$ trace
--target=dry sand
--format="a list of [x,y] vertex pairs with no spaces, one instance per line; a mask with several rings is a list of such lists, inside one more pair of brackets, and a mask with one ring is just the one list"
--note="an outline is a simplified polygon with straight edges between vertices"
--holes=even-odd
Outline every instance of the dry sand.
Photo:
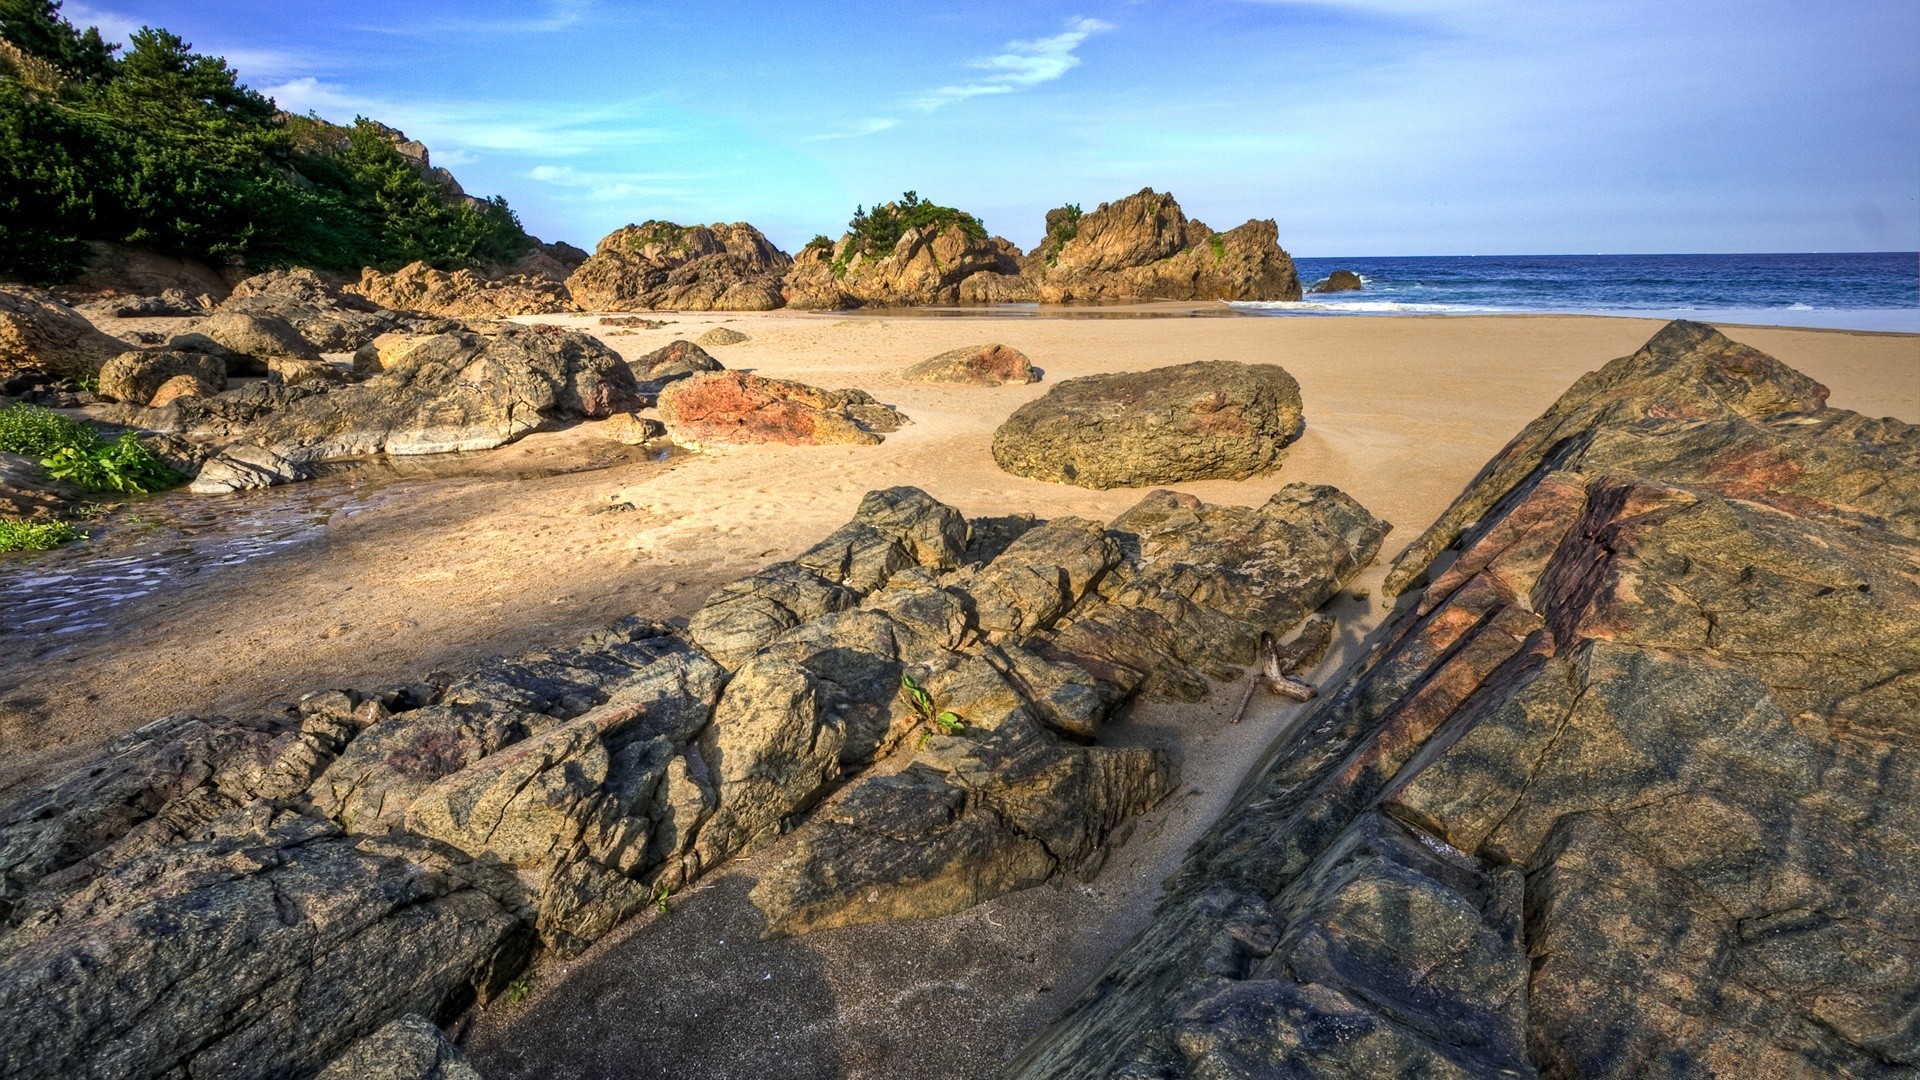
[[[1581,317],[1205,318],[884,317],[779,313],[669,316],[670,327],[605,338],[628,357],[723,324],[750,334],[751,341],[712,350],[728,367],[869,391],[915,420],[877,447],[721,448],[657,463],[620,452],[585,425],[459,462],[460,477],[407,482],[353,513],[336,513],[309,544],[193,577],[104,614],[102,628],[69,635],[9,633],[0,609],[0,790],[82,754],[169,711],[233,712],[265,708],[321,686],[376,686],[543,644],[565,643],[620,615],[686,616],[713,585],[803,549],[849,516],[866,490],[911,483],[970,514],[1117,516],[1142,493],[1061,487],[999,473],[988,454],[992,431],[1011,410],[1063,378],[1210,358],[1282,363],[1301,382],[1309,428],[1274,476],[1176,486],[1209,501],[1256,504],[1290,481],[1336,484],[1395,525],[1389,555],[1439,513],[1493,453],[1582,373],[1640,346],[1659,322]],[[1240,726],[1224,724],[1232,693],[1199,707],[1143,707],[1113,737],[1174,747],[1184,760],[1180,792],[1144,818],[1091,887],[1070,883],[1037,888],[946,918],[759,943],[757,917],[743,899],[758,858],[712,876],[665,915],[636,920],[578,960],[534,971],[529,1000],[493,1006],[463,1034],[487,1076],[965,1076],[990,1071],[1046,1023],[1148,918],[1159,883],[1222,807],[1250,763],[1300,710],[1267,700]],[[1828,383],[1838,406],[1920,422],[1920,337],[1732,327],[1729,333]],[[1041,385],[990,389],[903,384],[897,371],[942,350],[990,340],[1021,348],[1047,373]],[[1376,601],[1335,600],[1343,644],[1313,677],[1328,680],[1382,623],[1377,566],[1354,585]],[[547,320],[600,329],[586,317]]]

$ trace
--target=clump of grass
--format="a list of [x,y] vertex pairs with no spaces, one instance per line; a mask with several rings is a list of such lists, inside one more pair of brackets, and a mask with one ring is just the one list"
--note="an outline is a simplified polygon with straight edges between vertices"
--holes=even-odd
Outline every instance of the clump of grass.
[[126,494],[141,494],[175,487],[185,479],[162,462],[131,431],[106,440],[94,428],[71,418],[34,406],[18,404],[0,410],[0,451],[37,458],[49,476],[94,491],[111,491]]
[[17,519],[0,519],[0,552],[44,551],[70,541],[85,539],[85,535],[64,521],[33,521]]
[[525,1001],[531,994],[530,980],[524,975],[511,981],[507,988],[506,998],[509,1004],[517,1005]]
[[1220,234],[1216,233],[1208,237],[1212,252],[1216,260],[1223,259],[1226,252],[1224,241]]

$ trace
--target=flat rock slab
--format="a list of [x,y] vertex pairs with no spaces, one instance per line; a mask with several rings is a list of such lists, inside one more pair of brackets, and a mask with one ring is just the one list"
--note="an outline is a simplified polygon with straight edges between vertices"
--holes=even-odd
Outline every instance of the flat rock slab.
[[1241,479],[1278,469],[1286,446],[1304,429],[1298,383],[1279,366],[1205,361],[1135,372],[1089,376],[1060,382],[1044,396],[1020,407],[995,433],[991,451],[1000,468],[1016,475],[1092,488],[1134,487],[1203,479]]

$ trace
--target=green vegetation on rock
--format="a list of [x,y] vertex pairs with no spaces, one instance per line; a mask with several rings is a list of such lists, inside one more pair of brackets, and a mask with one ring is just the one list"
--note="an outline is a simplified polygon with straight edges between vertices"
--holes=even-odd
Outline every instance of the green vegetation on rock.
[[89,490],[139,494],[177,487],[184,479],[158,459],[131,431],[109,440],[84,423],[35,406],[17,404],[0,410],[0,451],[36,458],[51,477]]
[[273,101],[247,88],[221,58],[198,54],[179,37],[162,29],[143,28],[122,56],[94,30],[73,28],[50,0],[0,0],[0,269],[0,275],[41,282],[62,281],[82,269],[89,241],[116,242],[218,263],[243,262],[255,269],[291,264],[353,271],[368,265],[389,269],[419,259],[441,267],[515,259],[532,244],[503,200],[462,200],[443,189],[396,151],[387,129],[362,119],[349,129],[276,111]]
[[922,200],[915,191],[906,191],[897,202],[878,205],[870,212],[859,206],[849,225],[851,240],[835,264],[835,272],[842,272],[857,254],[872,259],[884,258],[892,253],[903,236],[910,230],[930,227],[936,229],[957,225],[971,239],[984,240],[989,236],[985,227],[975,216],[964,211]]

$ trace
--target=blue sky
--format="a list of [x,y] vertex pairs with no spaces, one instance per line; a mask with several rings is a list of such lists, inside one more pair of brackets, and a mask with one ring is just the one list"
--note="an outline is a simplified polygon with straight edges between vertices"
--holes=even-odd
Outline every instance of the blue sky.
[[1073,200],[1089,207],[1149,185],[1176,193],[1188,213],[1222,229],[1254,216],[1277,219],[1282,243],[1298,256],[1920,249],[1920,3],[1847,0],[1565,0],[1322,0],[843,3],[598,0],[305,0],[68,0],[67,15],[117,37],[142,24],[163,26],[233,63],[245,81],[292,109],[347,122],[358,112],[405,129],[476,194],[505,194],[533,233],[586,246],[629,220],[751,220],[790,251],[818,231],[838,235],[852,210],[907,190],[976,212],[992,230],[1028,246],[1038,240],[1045,209]]

